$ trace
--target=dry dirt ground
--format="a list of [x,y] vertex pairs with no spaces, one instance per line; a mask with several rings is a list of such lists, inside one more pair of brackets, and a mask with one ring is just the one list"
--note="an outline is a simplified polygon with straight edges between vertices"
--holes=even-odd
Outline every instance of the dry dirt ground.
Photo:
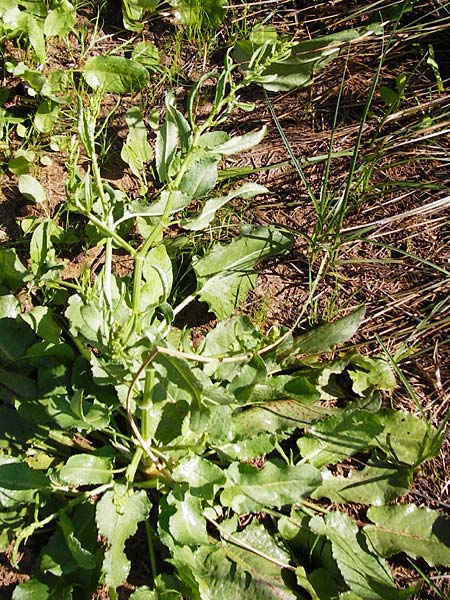
[[[228,222],[237,222],[241,215],[256,223],[276,223],[297,234],[295,248],[287,258],[274,260],[261,270],[258,283],[243,309],[264,326],[276,321],[291,327],[309,297],[311,280],[317,275],[328,250],[333,259],[326,264],[306,315],[310,322],[331,318],[362,302],[366,305],[366,320],[355,341],[365,352],[379,351],[379,337],[391,355],[403,355],[401,366],[426,418],[438,426],[450,410],[450,276],[450,224],[448,194],[450,179],[450,109],[449,64],[450,34],[448,28],[427,39],[441,60],[444,90],[439,92],[433,70],[419,64],[412,45],[398,37],[381,70],[380,84],[395,87],[395,78],[402,72],[408,73],[408,96],[395,113],[386,116],[386,107],[376,95],[362,132],[355,184],[351,191],[349,209],[337,231],[311,240],[317,235],[317,215],[274,123],[267,102],[257,88],[246,93],[258,106],[251,115],[235,115],[227,127],[240,133],[268,124],[267,138],[254,151],[225,166],[254,170],[248,177],[268,187],[272,192],[268,199],[236,204]],[[324,179],[325,161],[314,161],[331,150],[340,155],[332,159],[327,193],[337,202],[350,169],[351,153],[357,143],[363,111],[379,61],[379,46],[367,44],[364,50],[339,59],[315,79],[311,88],[269,96],[272,107],[312,190],[318,195]],[[282,2],[277,24],[288,33],[308,37],[325,23],[331,26],[364,2],[319,2],[313,10],[308,2]],[[439,455],[420,469],[407,500],[450,513],[450,443],[447,437]],[[0,228],[4,240],[19,239],[18,221],[30,210],[19,197],[16,178],[4,172],[0,197]],[[111,125],[111,147],[103,172],[116,185],[135,195],[133,180],[119,156],[125,106],[121,106]],[[40,178],[49,193],[49,211],[53,213],[65,198],[65,156],[56,156],[52,166],[43,167]],[[188,85],[204,68],[201,51],[184,39],[181,53],[177,95],[182,98]],[[19,573],[11,567],[8,554],[0,559],[0,599],[10,599],[14,584],[24,579],[35,549],[26,548]],[[100,51],[131,36],[121,29],[120,13],[110,4],[103,16],[103,32],[109,36]],[[174,27],[169,17],[151,22],[144,31],[145,37],[169,49]],[[419,408],[400,382],[392,401],[393,405],[417,413]],[[449,573],[427,571],[443,594],[450,594]],[[393,565],[399,583],[406,585],[415,574],[405,563]],[[82,261],[95,261],[97,256],[75,256],[67,268],[74,274]],[[82,23],[89,25],[93,10],[87,7],[81,15]],[[152,101],[159,109],[163,91],[156,88]],[[208,56],[209,63],[220,62],[223,53],[219,51]],[[424,600],[438,598],[430,588],[419,597]],[[267,15],[262,8],[251,13],[255,21]],[[21,107],[21,89],[9,101]],[[64,61],[64,52],[56,48],[53,60]],[[107,599],[106,590],[98,590],[95,600]],[[334,133],[332,127],[339,95],[340,101]],[[128,598],[131,589],[121,589],[121,598]],[[134,583],[143,584],[135,575]]]

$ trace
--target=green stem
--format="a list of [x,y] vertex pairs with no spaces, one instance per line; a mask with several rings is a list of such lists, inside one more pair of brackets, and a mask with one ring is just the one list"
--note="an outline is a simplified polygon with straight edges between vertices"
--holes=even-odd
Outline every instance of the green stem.
[[132,459],[127,469],[126,476],[127,483],[129,490],[133,485],[134,481],[138,467],[144,454],[144,450],[140,445],[136,449]]
[[155,536],[154,537],[154,532],[150,524],[148,518],[145,522],[146,535],[148,544],[150,563],[152,574],[153,582],[154,582],[158,574],[157,568],[156,561],[155,549],[153,541]]
[[149,369],[146,371],[145,378],[143,400],[141,407],[141,433],[143,438],[147,443],[151,443],[151,424],[149,410],[152,404],[152,396],[155,378],[153,369]]

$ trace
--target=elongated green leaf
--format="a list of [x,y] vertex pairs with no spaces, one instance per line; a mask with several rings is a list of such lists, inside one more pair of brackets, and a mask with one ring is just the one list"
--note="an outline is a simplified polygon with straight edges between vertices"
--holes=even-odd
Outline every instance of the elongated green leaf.
[[178,128],[170,113],[167,116],[165,121],[158,131],[155,144],[155,156],[157,173],[161,182],[169,182],[169,177],[170,167],[174,158],[177,149],[179,138]]
[[164,245],[160,245],[152,249],[147,255],[143,268],[143,275],[146,281],[143,289],[142,297],[142,301],[146,303],[146,306],[159,304],[163,301],[167,300],[172,288],[173,279],[172,264]]
[[40,471],[32,469],[26,464],[15,459],[5,457],[0,460],[0,504],[4,507],[11,507],[17,504],[32,503],[36,500],[37,493],[49,489],[49,483],[47,477]]
[[411,504],[401,505],[373,507],[368,510],[367,517],[376,524],[365,526],[363,531],[370,545],[380,555],[386,557],[403,552],[414,558],[421,557],[431,565],[450,565],[450,520],[437,511],[426,508],[420,508]]
[[260,227],[254,229],[226,245],[216,244],[209,253],[194,264],[198,285],[198,292],[201,299],[209,304],[211,308],[219,318],[226,318],[243,299],[247,293],[253,286],[255,279],[254,267],[260,262],[276,254],[287,252],[292,244],[292,237],[271,227]]
[[25,363],[26,355],[28,349],[32,344],[38,340],[31,328],[24,322],[19,319],[4,318],[0,319],[0,365],[3,365],[5,368],[17,370],[19,369],[29,371]]
[[70,457],[61,470],[60,475],[61,480],[72,485],[79,485],[102,484],[109,483],[112,479],[112,468],[109,460],[105,458],[97,456],[85,454],[79,454]]
[[[98,558],[98,553],[96,554],[85,548],[77,537],[74,523],[69,518],[65,513],[61,513],[59,520],[59,524],[62,531],[69,550],[72,557],[75,559],[76,563],[80,568],[88,570],[93,569],[97,566]],[[93,518],[92,520],[91,526],[95,526]]]
[[388,568],[383,560],[369,552],[357,526],[349,516],[340,512],[331,512],[323,518],[313,517],[310,522],[311,529],[320,535],[324,535],[331,541],[333,555],[339,566],[341,573],[350,589],[364,600],[398,600],[409,596],[409,592],[405,593],[396,588]]
[[[234,533],[231,542],[223,542],[223,549],[228,558],[234,561],[240,569],[251,575],[252,585],[258,591],[255,597],[268,598],[275,598],[287,600],[294,600],[297,596],[289,588],[282,576],[282,567],[289,567],[290,561],[290,555],[284,548],[280,546],[264,527],[258,524],[252,524],[240,532]],[[240,541],[245,547],[238,546]]]
[[376,436],[382,432],[383,426],[377,416],[366,411],[356,410],[333,416],[316,424],[309,430],[308,434],[300,438],[297,443],[303,457],[316,467],[321,467],[328,464],[338,462],[349,456],[368,449]]
[[138,523],[147,518],[150,510],[150,505],[145,491],[135,492],[128,492],[125,486],[116,484],[114,490],[106,492],[98,503],[96,510],[96,520],[99,533],[107,539],[108,547],[106,551],[102,568],[105,575],[105,582],[111,587],[116,588],[127,579],[130,568],[130,563],[124,552],[125,541],[136,533]]
[[251,198],[256,195],[268,193],[269,190],[263,186],[253,183],[247,183],[232,191],[225,196],[218,197],[207,200],[201,212],[196,217],[182,220],[181,225],[186,229],[196,231],[203,229],[209,225],[214,218],[217,211],[235,198]]
[[221,500],[224,505],[232,507],[235,512],[242,513],[263,510],[264,506],[269,508],[278,507],[297,502],[308,495],[321,484],[322,479],[319,471],[310,465],[305,464],[292,467],[285,465],[280,465],[274,462],[269,462],[260,470],[250,465],[233,463],[226,472],[227,482],[221,495]]
[[378,505],[387,503],[408,492],[412,482],[413,468],[395,467],[389,464],[375,463],[369,465],[360,470],[351,469],[346,477],[333,475],[328,471],[323,472],[323,484],[312,493],[312,497],[319,499],[325,497],[336,503],[342,503],[351,502]]
[[233,429],[240,438],[250,438],[259,432],[263,431],[271,433],[275,433],[283,431],[290,431],[296,428],[304,428],[329,413],[327,412],[332,410],[325,407],[303,403],[292,400],[275,400],[277,401],[267,402],[253,406],[237,411],[233,414]]
[[322,325],[296,338],[294,342],[295,351],[299,354],[312,354],[329,351],[337,345],[349,340],[356,332],[360,325],[364,316],[365,310],[363,306],[348,315],[336,321]]
[[264,125],[261,129],[241,136],[235,136],[221,144],[214,147],[212,151],[221,155],[225,156],[244,152],[252,148],[261,142],[265,135],[268,128]]
[[26,14],[27,20],[27,28],[28,38],[31,45],[40,63],[44,63],[46,59],[46,54],[44,34],[41,24],[38,21],[32,14]]
[[147,163],[152,159],[152,150],[147,138],[147,130],[139,107],[132,107],[125,113],[125,119],[129,129],[126,141],[121,150],[121,159],[128,164],[132,172],[137,176],[139,176]]
[[83,76],[87,83],[94,89],[100,88],[107,92],[122,94],[131,93],[143,89],[149,81],[149,74],[146,68],[139,63],[123,57],[113,56],[98,56],[88,59],[82,70]]

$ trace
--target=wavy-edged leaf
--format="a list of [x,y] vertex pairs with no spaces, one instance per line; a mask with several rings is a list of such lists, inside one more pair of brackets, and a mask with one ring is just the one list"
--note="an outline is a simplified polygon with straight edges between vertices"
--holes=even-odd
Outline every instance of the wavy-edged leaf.
[[78,485],[105,484],[111,482],[113,475],[110,460],[103,457],[87,454],[78,454],[70,457],[62,468],[60,474],[61,480],[72,485]]
[[307,459],[310,463],[319,468],[325,465],[338,462],[350,456],[368,449],[376,436],[382,432],[383,426],[376,415],[367,411],[357,410],[343,413],[336,416],[332,416],[313,425],[307,434],[298,439],[297,443],[303,458]]
[[280,507],[297,502],[309,495],[316,488],[321,484],[322,478],[320,472],[310,465],[304,464],[293,466],[268,462],[262,470],[247,464],[239,464],[233,463],[225,472],[227,480],[220,498],[223,504],[232,508],[236,513],[244,513],[261,510],[265,507],[269,508]]
[[130,562],[126,556],[124,550],[126,540],[135,534],[139,523],[147,518],[150,510],[150,504],[145,491],[128,492],[125,485],[116,484],[114,490],[106,492],[97,504],[96,511],[96,520],[99,534],[106,538],[108,545],[105,555],[102,568],[105,575],[105,582],[111,587],[116,588],[126,580],[130,570]]
[[[28,274],[28,271],[19,258],[15,249],[13,248],[0,248],[0,285],[8,286],[8,289],[14,291],[22,286]],[[2,317],[8,315],[0,315]]]
[[[252,584],[258,592],[256,597],[289,600],[294,600],[297,596],[289,588],[282,576],[282,568],[290,568],[290,554],[282,547],[275,540],[261,524],[251,524],[242,531],[234,534],[229,541],[223,541],[223,549],[228,558],[235,562],[239,569],[251,575]],[[238,545],[242,543],[244,547]]]
[[149,81],[149,74],[147,69],[139,63],[123,57],[115,56],[96,56],[88,59],[82,70],[83,77],[92,89],[96,89],[100,88],[107,92],[122,94],[126,94],[141,90],[146,86]]
[[365,526],[363,530],[370,546],[383,557],[387,557],[403,552],[414,558],[422,557],[430,566],[441,565],[450,566],[450,519],[446,518],[438,511],[423,507],[420,508],[412,504],[372,507],[367,511],[367,517],[375,524]]
[[342,575],[350,590],[358,595],[364,600],[400,600],[409,596],[411,592],[398,590],[395,585],[387,565],[381,558],[370,553],[365,543],[364,537],[360,534],[357,526],[351,518],[344,513],[336,511],[329,513],[323,518],[316,516],[310,520],[311,529],[317,534],[325,536],[331,541],[333,556],[338,564]]
[[408,492],[412,483],[413,469],[393,466],[390,464],[370,463],[361,470],[351,469],[346,477],[333,475],[330,471],[323,471],[323,484],[312,493],[312,497],[319,499],[325,497],[336,503],[342,503],[351,502],[378,505],[387,503]]
[[252,229],[230,243],[225,245],[219,243],[214,245],[211,251],[195,262],[194,267],[198,284],[198,293],[201,300],[207,302],[218,318],[226,318],[244,298],[249,290],[253,287],[256,276],[254,269],[257,264],[271,256],[287,252],[292,244],[292,237],[272,227],[259,227]]
[[378,446],[390,456],[399,462],[409,465],[416,465],[426,458],[429,458],[426,451],[432,439],[437,433],[434,427],[410,413],[391,409],[384,409],[378,412],[378,417],[384,426],[383,430],[376,438]]

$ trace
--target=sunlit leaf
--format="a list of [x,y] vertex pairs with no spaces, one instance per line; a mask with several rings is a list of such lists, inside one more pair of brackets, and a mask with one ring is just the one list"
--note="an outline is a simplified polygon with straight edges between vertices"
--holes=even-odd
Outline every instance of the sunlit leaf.
[[227,482],[221,495],[221,500],[224,505],[232,507],[237,513],[244,513],[261,510],[265,507],[272,508],[279,507],[297,502],[307,496],[317,487],[321,484],[322,479],[319,471],[310,465],[305,464],[292,467],[285,465],[280,465],[273,462],[267,462],[263,469],[259,469],[248,464],[239,464],[233,463],[226,472]]
[[88,84],[94,89],[100,88],[107,92],[111,92],[119,94],[126,94],[141,90],[146,86],[149,81],[149,74],[146,68],[139,63],[123,57],[113,56],[96,56],[88,59],[82,70],[83,76]]
[[420,508],[412,504],[372,507],[367,511],[367,517],[376,524],[365,526],[363,531],[367,538],[370,546],[380,555],[386,557],[403,552],[414,558],[421,557],[431,565],[450,565],[450,520],[438,511],[424,507]]
[[105,458],[93,455],[85,454],[77,454],[69,458],[61,470],[60,475],[61,480],[72,485],[81,485],[102,484],[109,483],[112,479],[113,474],[110,461]]
[[137,530],[138,523],[147,518],[150,508],[150,504],[145,491],[133,492],[128,492],[125,486],[116,484],[114,490],[106,492],[97,504],[96,513],[96,520],[99,534],[105,537],[108,543],[102,567],[107,585],[116,588],[126,580],[130,570],[130,562],[126,556],[124,550],[126,540],[135,534]]

